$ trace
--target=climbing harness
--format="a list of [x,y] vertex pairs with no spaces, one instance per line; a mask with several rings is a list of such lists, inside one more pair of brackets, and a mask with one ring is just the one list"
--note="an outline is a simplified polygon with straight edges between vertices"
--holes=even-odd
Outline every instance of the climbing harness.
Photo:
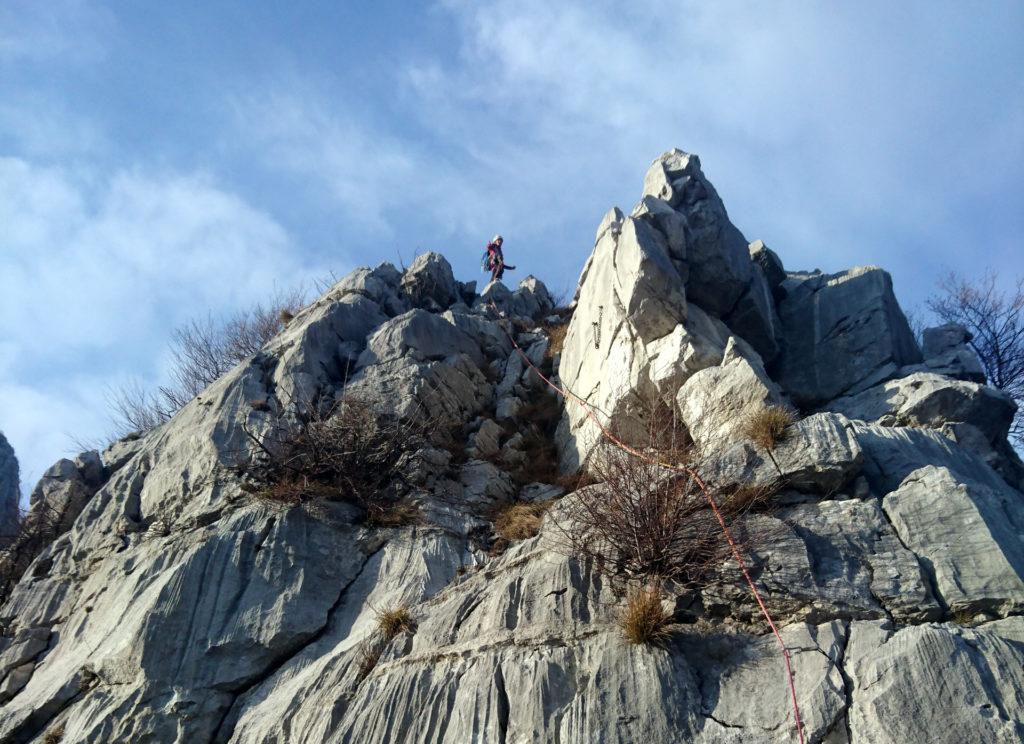
[[[752,578],[735,541],[706,483],[694,469],[684,464],[675,464],[658,460],[628,445],[617,438],[602,424],[590,404],[579,396],[555,384],[538,369],[508,331],[503,328],[512,345],[530,369],[551,388],[568,400],[572,400],[582,407],[587,415],[595,424],[608,441],[621,450],[654,465],[686,475],[693,479],[704,495],[721,528],[733,555],[760,610],[779,645],[785,666],[799,742],[805,744],[803,725],[799,710],[790,654],[775,623]],[[500,313],[492,300],[490,305],[500,319]]]

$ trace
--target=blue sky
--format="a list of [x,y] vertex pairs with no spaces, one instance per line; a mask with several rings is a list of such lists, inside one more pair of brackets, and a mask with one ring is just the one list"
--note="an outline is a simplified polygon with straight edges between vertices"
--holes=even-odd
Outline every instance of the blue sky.
[[0,0],[0,426],[17,450],[27,486],[55,459],[74,450],[70,438],[94,439],[109,430],[104,390],[129,378],[156,385],[166,372],[168,332],[189,318],[245,306],[275,290],[384,260],[409,262],[417,250],[441,250],[463,280],[479,278],[478,254],[491,233],[503,232],[510,261],[560,291],[572,288],[606,208],[634,205],[649,161],[673,145],[698,153],[739,229],[777,249],[788,268],[840,269],[869,262],[889,268],[904,306],[920,305],[944,271],[1024,273],[1024,5],[1018,2],[786,2],[436,2],[112,2]]

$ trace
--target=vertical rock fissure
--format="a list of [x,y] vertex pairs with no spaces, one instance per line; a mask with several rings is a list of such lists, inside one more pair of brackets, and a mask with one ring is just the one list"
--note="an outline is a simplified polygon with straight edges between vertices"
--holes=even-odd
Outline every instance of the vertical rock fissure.
[[386,540],[365,557],[357,572],[340,590],[338,596],[328,611],[323,625],[308,638],[282,652],[275,660],[271,661],[263,672],[233,692],[234,700],[226,708],[225,712],[215,728],[210,740],[218,744],[225,744],[232,736],[238,719],[236,714],[240,714],[240,710],[236,711],[236,706],[248,693],[273,677],[280,669],[310,646],[320,640],[331,626],[335,614],[345,599],[348,591],[362,575],[370,561],[387,545]]

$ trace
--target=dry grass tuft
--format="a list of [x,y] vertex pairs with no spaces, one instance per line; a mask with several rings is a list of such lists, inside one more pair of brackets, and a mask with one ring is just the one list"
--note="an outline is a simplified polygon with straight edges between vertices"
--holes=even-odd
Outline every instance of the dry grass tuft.
[[627,597],[626,604],[619,617],[619,625],[624,637],[631,643],[660,646],[666,642],[672,633],[672,615],[662,605],[663,595],[659,587],[650,587],[631,591]]
[[542,330],[546,333],[549,338],[549,344],[546,353],[547,358],[552,358],[562,351],[569,324],[566,322],[557,324],[546,324],[542,326]]
[[282,325],[286,325],[293,320],[295,316],[293,311],[288,308],[281,308],[279,315],[279,319]]
[[529,503],[512,503],[500,509],[494,516],[495,531],[499,537],[509,542],[528,539],[537,535],[540,529],[544,514],[551,505],[552,501],[541,501]]
[[771,504],[779,490],[777,486],[738,485],[723,493],[720,506],[732,514],[737,515],[753,510],[763,510]]
[[400,501],[394,505],[382,508],[370,508],[363,524],[372,528],[398,528],[419,523],[420,519],[419,506],[407,501]]
[[65,732],[65,728],[63,724],[49,729],[42,738],[42,744],[59,744],[63,739]]
[[785,435],[786,429],[795,421],[792,412],[787,408],[777,405],[767,405],[755,410],[749,414],[743,425],[742,432],[744,437],[767,450],[772,450]]
[[410,632],[415,629],[416,623],[409,609],[403,606],[377,612],[378,628],[386,643],[402,632]]
[[258,411],[265,412],[270,410],[270,406],[268,402],[265,398],[260,399],[253,399],[249,401],[249,405],[253,410]]
[[373,670],[379,662],[382,652],[379,645],[371,643],[365,643],[360,646],[358,652],[357,685],[361,683]]

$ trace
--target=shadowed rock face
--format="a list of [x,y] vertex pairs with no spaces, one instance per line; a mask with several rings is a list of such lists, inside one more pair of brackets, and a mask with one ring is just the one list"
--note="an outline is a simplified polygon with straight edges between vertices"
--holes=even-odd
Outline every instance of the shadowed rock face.
[[19,469],[18,462],[13,449],[0,431],[0,536],[12,534],[16,527],[19,515],[20,488]]
[[[668,600],[686,622],[664,647],[630,646],[616,626],[624,587],[565,549],[566,501],[553,503],[538,534],[495,554],[492,515],[502,504],[558,499],[562,488],[529,481],[552,409],[562,416],[557,438],[564,470],[575,471],[590,455],[601,432],[580,410],[556,397],[512,346],[593,404],[605,421],[642,427],[653,403],[673,407],[697,445],[696,466],[715,483],[777,487],[776,509],[747,516],[746,528],[770,538],[745,545],[748,563],[788,647],[809,743],[1018,741],[1022,735],[1024,497],[1006,478],[1005,400],[971,378],[962,338],[949,329],[933,336],[923,362],[881,269],[860,269],[833,276],[786,274],[776,253],[742,238],[692,155],[672,150],[651,167],[636,211],[609,210],[583,272],[562,348],[554,346],[560,320],[542,283],[530,276],[514,289],[492,283],[480,294],[455,280],[445,258],[429,253],[403,273],[388,265],[357,269],[296,316],[264,349],[216,382],[159,429],[53,465],[33,492],[33,508],[61,507],[61,528],[25,572],[0,610],[0,742],[31,742],[58,726],[75,742],[651,742],[781,742],[794,740],[793,716],[778,651],[734,565],[722,564],[699,592],[667,587]],[[368,526],[345,498],[289,508],[257,498],[234,466],[255,435],[294,423],[302,405],[354,395],[394,414],[428,416],[432,428],[452,434],[449,447],[420,443],[401,466],[420,521],[404,527]],[[804,410],[770,452],[744,439],[740,418],[768,402]],[[391,637],[381,636],[380,613],[407,607],[415,623]],[[599,484],[563,496],[574,501],[595,497]]]

